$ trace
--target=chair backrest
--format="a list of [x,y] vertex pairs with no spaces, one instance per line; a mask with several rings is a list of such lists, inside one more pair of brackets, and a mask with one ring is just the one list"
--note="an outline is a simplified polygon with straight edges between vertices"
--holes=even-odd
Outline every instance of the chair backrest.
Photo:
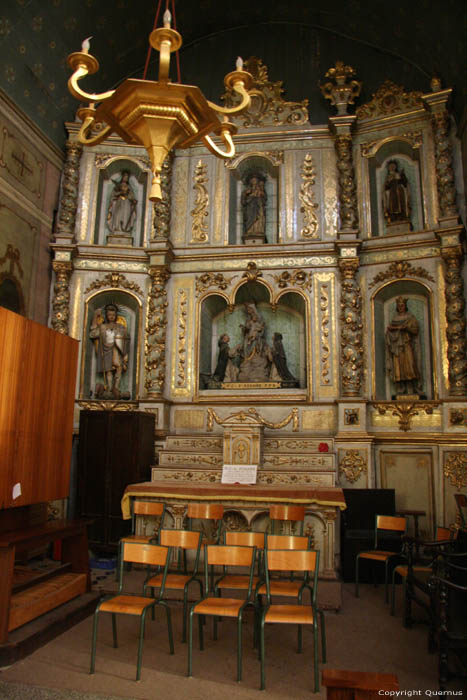
[[202,537],[202,533],[197,531],[187,530],[165,529],[160,531],[159,536],[159,544],[172,547],[178,547],[184,549],[191,549],[196,550],[200,548]]
[[224,543],[227,545],[236,545],[254,547],[258,550],[263,550],[265,545],[265,532],[228,532],[227,530],[224,534]]
[[302,572],[304,583],[310,582],[311,586],[311,602],[314,607],[316,604],[316,600],[319,564],[319,550],[272,550],[268,548],[265,551],[265,569],[267,598],[269,603],[271,598],[270,591],[270,572],[287,571]]
[[168,547],[155,544],[138,543],[121,541],[121,553],[119,559],[119,594],[123,587],[124,562],[128,562],[142,564],[148,567],[152,566],[163,568],[163,578],[160,590],[160,595],[162,596],[172,549]]
[[230,567],[245,567],[249,568],[249,575],[250,579],[248,593],[250,597],[253,581],[254,566],[256,558],[256,547],[252,546],[228,545],[205,545],[205,554],[204,558],[205,572],[205,590],[208,591],[210,586],[214,586],[214,580],[210,582],[209,569],[210,566],[222,566],[225,574]]
[[223,518],[224,508],[222,504],[200,503],[189,503],[187,507],[187,517],[191,519],[200,519],[219,520]]
[[159,529],[163,527],[166,508],[166,504],[162,502],[152,501],[143,501],[133,498],[131,502],[132,532],[134,535],[136,531],[136,516],[146,516],[159,517],[160,519],[159,523],[155,531],[154,537],[156,537]]
[[454,539],[457,533],[449,528],[439,526],[436,528],[435,539],[437,541],[445,541]]
[[282,550],[305,550],[310,549],[310,539],[308,536],[286,535],[279,535],[267,534],[266,545],[267,549]]
[[305,515],[305,506],[293,505],[275,504],[270,506],[269,511],[269,517],[272,524],[272,532],[275,533],[275,521],[287,521],[300,522],[300,535],[303,535],[303,530]]

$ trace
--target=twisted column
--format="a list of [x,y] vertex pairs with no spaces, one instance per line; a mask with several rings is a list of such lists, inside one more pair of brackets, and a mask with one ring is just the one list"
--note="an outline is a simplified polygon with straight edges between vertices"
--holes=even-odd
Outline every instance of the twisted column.
[[52,314],[51,325],[54,330],[67,336],[69,332],[70,297],[69,282],[73,269],[71,261],[59,262],[55,260],[52,265],[55,275],[54,289],[52,303]]
[[56,234],[56,236],[68,236],[73,239],[76,218],[76,214],[78,202],[79,178],[79,168],[82,151],[82,145],[76,141],[66,140],[66,157],[63,172],[63,177],[60,203]]
[[458,396],[467,394],[467,344],[465,334],[466,329],[464,288],[461,272],[463,257],[462,246],[441,248],[441,254],[445,262],[445,294],[447,327],[449,392],[450,396]]
[[432,119],[432,124],[435,146],[435,156],[437,180],[437,187],[440,211],[440,217],[457,216],[458,212],[456,201],[456,192],[454,174],[452,163],[452,147],[449,140],[450,120],[449,113],[446,108],[433,114]]
[[151,281],[148,297],[148,306],[145,342],[145,389],[147,398],[160,398],[163,393],[165,378],[166,363],[165,359],[166,353],[166,341],[167,309],[168,305],[166,284],[170,276],[169,270],[164,266],[154,266],[149,269]]
[[154,204],[153,235],[153,240],[168,239],[170,235],[170,227],[172,199],[171,195],[172,189],[173,159],[173,152],[171,151],[166,158],[162,167],[161,178],[162,199],[158,201]]
[[347,397],[361,396],[362,390],[363,359],[362,322],[361,314],[362,302],[361,289],[355,277],[359,267],[358,257],[350,259],[340,259],[339,264],[342,279],[341,284],[341,356],[340,360],[341,370],[342,396]]
[[359,225],[356,186],[352,154],[352,138],[350,134],[341,134],[336,136],[335,141],[335,147],[337,155],[338,182],[340,215],[340,226],[339,230],[343,232],[358,230]]

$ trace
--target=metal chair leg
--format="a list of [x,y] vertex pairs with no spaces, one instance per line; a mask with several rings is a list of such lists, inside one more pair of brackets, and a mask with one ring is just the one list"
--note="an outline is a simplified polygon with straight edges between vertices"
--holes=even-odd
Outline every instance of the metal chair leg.
[[319,675],[318,652],[318,638],[317,619],[313,625],[314,641],[314,646],[313,650],[314,658],[314,691],[315,693],[319,692]]
[[260,626],[260,690],[265,690],[265,650],[264,627],[265,627],[264,614],[261,619]]
[[113,640],[113,644],[114,648],[118,648],[117,633],[116,615],[117,614],[113,613],[111,614],[112,618],[112,624]]
[[242,679],[242,617],[241,612],[238,616],[238,620],[237,643],[237,682],[240,682]]
[[192,643],[193,621],[193,608],[190,612],[188,624],[188,667],[187,676],[190,677],[192,676]]
[[92,640],[91,657],[90,670],[90,674],[95,674],[95,668],[96,646],[97,639],[98,621],[98,611],[97,609],[94,615],[93,628]]
[[140,681],[141,671],[142,654],[143,648],[144,636],[145,622],[146,610],[143,610],[141,617],[140,630],[139,642],[138,646],[137,665],[136,681]]
[[326,645],[326,640],[325,619],[324,612],[321,610],[317,610],[320,618],[321,637],[322,655],[322,663],[326,663],[327,654]]

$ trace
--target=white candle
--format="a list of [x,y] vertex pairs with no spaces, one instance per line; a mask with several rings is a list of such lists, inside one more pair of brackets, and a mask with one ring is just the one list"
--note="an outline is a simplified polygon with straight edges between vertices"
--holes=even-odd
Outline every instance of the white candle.
[[169,10],[167,8],[165,12],[164,11],[163,19],[164,27],[166,28],[170,28],[171,26],[171,14]]
[[237,58],[236,65],[236,70],[241,71],[243,70],[243,60],[240,56]]
[[89,52],[90,44],[90,39],[94,38],[91,36],[82,41],[81,48],[82,52],[87,54]]

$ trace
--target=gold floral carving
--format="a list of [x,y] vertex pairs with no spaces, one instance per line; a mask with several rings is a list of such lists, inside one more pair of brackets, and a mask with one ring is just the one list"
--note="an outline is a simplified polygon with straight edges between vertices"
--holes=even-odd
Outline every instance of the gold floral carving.
[[447,327],[446,332],[448,351],[448,358],[449,392],[451,396],[463,396],[467,391],[467,352],[465,306],[464,287],[462,275],[462,266],[463,252],[460,245],[441,248],[441,254],[445,262],[445,291]]
[[405,112],[411,110],[423,108],[422,96],[422,92],[405,92],[404,88],[395,84],[391,80],[386,80],[374,94],[369,102],[357,108],[356,115],[359,120],[370,119]]
[[362,388],[363,360],[363,349],[362,330],[363,326],[361,314],[362,300],[360,287],[355,277],[359,266],[358,258],[352,259],[340,259],[339,266],[342,275],[340,304],[341,308],[341,351],[340,360],[341,368],[342,390],[343,396],[360,396]]
[[450,479],[451,484],[458,489],[460,489],[467,486],[467,453],[457,452],[459,453],[449,453],[445,459],[444,470],[444,474],[446,478]]
[[404,261],[400,261],[398,262],[394,262],[384,271],[377,274],[369,285],[370,289],[379,283],[391,279],[401,279],[408,276],[423,278],[435,283],[435,279],[424,267],[419,267],[415,268],[411,263]]
[[114,401],[79,401],[78,404],[82,410],[97,411],[135,411],[139,409],[138,403],[136,402],[128,403],[130,402]]
[[300,210],[304,215],[304,221],[305,225],[301,230],[301,235],[305,238],[318,238],[318,219],[316,211],[318,204],[314,202],[314,195],[313,188],[315,184],[315,170],[311,153],[306,153],[301,170],[302,183],[300,188],[299,197],[301,204]]
[[275,423],[268,421],[261,416],[256,409],[251,407],[246,411],[240,411],[231,415],[224,419],[219,417],[212,408],[207,408],[207,431],[212,431],[214,422],[222,426],[228,420],[235,418],[241,422],[246,421],[252,418],[262,425],[263,425],[271,429],[281,429],[287,425],[292,421],[293,426],[292,430],[296,433],[299,429],[299,422],[298,409],[293,407],[292,411],[282,421]]
[[[361,144],[361,148],[362,156],[368,158],[373,156],[383,144],[387,143],[388,139],[386,138],[381,138],[373,141]],[[408,141],[413,149],[420,148],[423,142],[423,135],[421,131],[412,131],[408,132],[404,132],[394,138],[399,138]]]
[[321,355],[320,359],[321,367],[321,379],[324,384],[329,384],[330,380],[331,362],[330,364],[331,351],[329,339],[330,320],[329,311],[329,290],[327,284],[321,284],[319,291],[320,324],[321,336]]
[[452,408],[449,415],[450,417],[450,422],[451,426],[467,426],[467,409]]
[[124,274],[114,271],[116,272],[111,272],[105,275],[102,279],[93,281],[87,288],[85,291],[86,294],[94,290],[105,288],[118,288],[118,287],[133,291],[141,297],[145,295],[137,283],[128,281]]
[[339,462],[339,473],[344,474],[346,479],[351,483],[355,483],[360,477],[362,473],[367,473],[368,469],[367,462],[361,454],[359,450],[354,450],[350,449],[345,451],[345,454]]
[[324,76],[330,80],[319,87],[325,99],[329,99],[332,105],[336,107],[338,115],[343,115],[347,114],[348,104],[354,104],[355,98],[359,96],[362,88],[362,82],[352,79],[356,73],[355,69],[350,66],[344,65],[343,61],[336,61],[335,67],[329,69]]
[[352,139],[350,134],[341,134],[335,137],[335,148],[337,156],[338,183],[339,187],[340,223],[340,230],[345,232],[357,230],[359,225],[358,216],[357,198],[355,177],[352,154]]
[[[248,91],[252,98],[250,107],[240,117],[233,117],[234,120],[241,120],[243,127],[263,125],[301,125],[308,121],[308,99],[301,102],[288,102],[283,99],[282,94],[284,90],[282,86],[282,81],[271,82],[268,78],[268,69],[259,58],[251,57],[244,62],[244,69],[253,75],[253,87]],[[229,89],[222,97],[227,107],[233,107],[240,99],[233,90]]]
[[69,140],[66,143],[66,157],[63,169],[63,180],[58,219],[57,234],[62,235],[66,235],[72,238],[74,234],[77,207],[78,203],[79,175],[79,168],[82,151],[82,144]]
[[185,464],[190,465],[202,465],[221,466],[223,462],[222,456],[212,455],[200,455],[185,454],[181,455],[166,455],[166,462],[169,463],[181,465]]
[[52,316],[51,325],[54,330],[67,336],[69,332],[70,296],[69,282],[73,269],[71,261],[65,262],[61,262],[53,261],[52,266],[55,274],[55,278],[52,302]]
[[234,277],[225,278],[222,273],[206,272],[196,277],[196,283],[195,287],[197,297],[211,287],[216,287],[222,290],[227,289]]
[[435,156],[438,196],[441,217],[457,216],[458,212],[456,202],[456,189],[453,166],[452,151],[452,146],[450,138],[450,127],[451,125],[449,112],[445,109],[434,113],[432,117],[432,125],[435,144]]
[[284,448],[288,450],[311,450],[317,451],[319,444],[324,441],[320,440],[292,439],[266,439],[264,444],[266,449],[277,450]]
[[177,387],[185,387],[186,383],[186,328],[188,311],[187,310],[188,300],[186,291],[183,289],[178,292],[178,319],[177,337],[178,341],[177,352],[178,359],[177,370]]
[[279,288],[293,287],[297,287],[311,291],[312,285],[312,278],[311,274],[303,270],[293,270],[292,272],[286,271],[283,272],[279,275],[275,275],[274,278]]
[[207,220],[208,214],[209,196],[205,184],[208,180],[206,175],[207,165],[199,160],[195,170],[194,184],[193,188],[196,192],[195,205],[190,213],[193,218],[192,225],[192,237],[191,242],[206,242],[208,238],[208,229]]
[[[116,157],[115,153],[96,153],[94,161],[96,168],[100,169],[105,168],[113,162],[113,161],[118,160],[118,156]],[[140,155],[139,156],[131,155],[130,160],[138,165],[142,169],[150,171],[151,167],[151,163],[149,157]]]
[[246,278],[248,282],[252,282],[256,281],[260,277],[262,277],[262,272],[258,269],[257,264],[253,261],[248,262],[246,271],[243,273],[242,277]]
[[165,379],[165,368],[167,312],[168,305],[166,284],[170,276],[168,269],[163,266],[150,268],[149,272],[151,281],[148,297],[147,315],[145,333],[145,379],[144,386],[147,397],[159,397],[163,391]]
[[411,429],[411,421],[412,417],[419,415],[420,411],[424,411],[427,415],[431,415],[433,411],[439,404],[439,402],[423,401],[397,401],[393,402],[390,401],[386,402],[376,402],[372,404],[378,411],[381,415],[385,415],[387,411],[399,418],[399,430],[406,432]]
[[154,239],[168,239],[170,235],[170,227],[172,200],[171,196],[174,152],[170,151],[163,164],[161,174],[161,181],[162,199],[157,201],[154,205],[153,231]]

